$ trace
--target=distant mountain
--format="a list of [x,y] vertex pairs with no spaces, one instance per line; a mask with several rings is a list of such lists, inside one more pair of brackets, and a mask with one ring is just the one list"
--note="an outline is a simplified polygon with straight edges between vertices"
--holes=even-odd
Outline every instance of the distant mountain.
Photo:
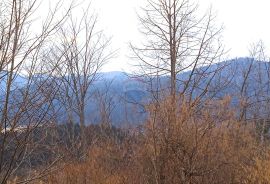
[[[246,98],[252,103],[257,103],[266,99],[270,100],[270,63],[262,61],[258,61],[252,58],[245,57],[247,58],[238,58],[198,68],[191,79],[190,86],[185,93],[189,94],[192,90],[192,95],[194,98],[202,94],[207,85],[209,85],[205,96],[208,98],[219,99],[227,95],[232,96],[232,104],[238,104],[240,98]],[[133,105],[137,103],[137,112],[131,112],[131,114],[127,113],[128,117],[135,114],[140,117],[142,117],[135,113],[142,113],[145,118],[144,110],[140,104],[149,101],[151,89],[149,87],[149,78],[145,78],[127,77],[132,75],[120,73],[116,72],[116,73],[113,72],[108,74],[104,73],[104,79],[107,81],[113,78],[114,80],[112,87],[115,98],[120,97],[123,101]],[[124,117],[124,105],[120,103],[117,99],[115,103],[117,107],[113,114],[114,114],[113,122],[115,123],[124,121],[124,119],[121,121],[117,118]],[[164,90],[168,89],[170,83],[168,76],[162,76],[159,80],[159,84],[155,83],[154,79],[151,84],[154,89],[158,87]],[[177,75],[178,83],[178,90],[182,90],[183,86],[190,77],[191,71],[185,71]],[[94,85],[96,89],[100,89],[98,85]],[[104,83],[103,79],[100,83]],[[129,105],[125,105],[130,109]],[[193,90],[193,85],[195,86]],[[135,117],[135,122],[137,121]]]
[[[213,98],[220,98],[226,95],[232,96],[234,103],[238,103],[239,98],[244,96],[255,101],[261,100],[270,97],[270,88],[269,84],[270,78],[270,63],[262,61],[257,61],[251,58],[238,58],[214,64],[210,66],[204,66],[197,69],[191,79],[190,87],[187,89],[187,93],[192,92],[192,96],[195,97],[201,94],[207,85],[208,85],[206,96]],[[98,78],[90,88],[89,93],[91,97],[87,103],[85,117],[88,123],[98,123],[102,121],[100,113],[102,108],[100,103],[102,100],[107,103],[110,102],[110,115],[112,123],[116,125],[142,123],[145,119],[147,115],[143,106],[143,104],[147,103],[151,97],[149,83],[149,78],[139,77],[135,77],[127,73],[117,71],[113,72],[98,73]],[[181,73],[177,76],[178,82],[177,88],[182,91],[184,85],[189,78],[192,71],[186,71]],[[168,76],[161,76],[157,84],[154,79],[152,82],[152,87],[155,88],[159,87],[165,89],[169,87],[169,80]],[[22,88],[26,81],[25,77],[19,76],[16,76],[14,86]],[[2,90],[5,87],[4,76],[0,82]],[[65,122],[65,113],[63,113],[62,121]],[[4,75],[5,74],[0,74],[0,78]],[[200,76],[203,72],[204,76]],[[208,84],[209,80],[212,83]],[[194,88],[191,86],[197,86]]]
[[110,79],[119,79],[117,80],[121,79],[128,78],[128,74],[124,72],[118,71],[113,71],[109,72],[102,72],[98,73],[99,77],[103,79],[109,80]]
[[[21,75],[15,75],[13,76],[12,89],[20,88],[24,87],[27,81],[27,79]],[[6,71],[1,71],[0,74],[0,91],[5,91],[7,82],[8,72]]]

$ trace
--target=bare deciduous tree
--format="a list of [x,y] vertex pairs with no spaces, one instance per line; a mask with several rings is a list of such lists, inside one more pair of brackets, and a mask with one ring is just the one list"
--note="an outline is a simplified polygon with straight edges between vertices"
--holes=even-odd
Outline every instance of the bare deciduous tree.
[[[218,61],[223,54],[223,45],[220,43],[222,27],[216,28],[214,24],[215,18],[211,9],[205,15],[200,15],[198,7],[189,0],[148,0],[146,8],[142,8],[143,14],[138,17],[142,26],[141,31],[145,36],[145,41],[142,47],[131,45],[135,58],[140,60],[140,66],[147,76],[156,78],[155,97],[162,96],[160,92],[165,88],[169,89],[170,102],[166,110],[166,116],[163,120],[160,116],[162,105],[162,100],[158,99],[153,103],[154,109],[152,108],[150,118],[153,123],[151,131],[154,137],[160,137],[163,143],[158,143],[154,140],[152,147],[161,145],[155,169],[157,168],[156,183],[165,183],[166,179],[166,167],[168,161],[175,127],[183,129],[182,125],[177,124],[179,118],[179,112],[177,111],[184,99],[189,103],[187,111],[195,109],[199,106],[198,102],[202,102],[201,99],[205,96],[212,81],[219,69],[218,67],[211,68],[212,64]],[[162,75],[169,78],[168,84],[158,80]],[[188,71],[186,76],[179,78],[179,73]],[[165,93],[165,100],[168,94]]]
[[[114,56],[114,52],[109,49],[111,38],[106,38],[102,30],[98,30],[97,23],[97,16],[89,13],[92,11],[88,7],[81,17],[70,16],[67,22],[63,26],[58,36],[59,40],[59,44],[56,44],[51,50],[50,65],[55,66],[55,61],[60,61],[54,74],[58,76],[60,89],[58,95],[58,99],[68,115],[68,121],[73,125],[77,123],[80,123],[82,141],[85,140],[84,133],[84,129],[87,122],[85,120],[86,115],[90,117],[90,114],[85,114],[87,109],[85,109],[91,95],[91,85],[99,78],[98,73],[103,65],[112,57]],[[85,146],[82,142],[82,146],[85,147]]]
[[[45,49],[46,44],[50,42],[53,35],[61,26],[71,9],[72,5],[59,17],[59,9],[61,2],[59,1],[54,8],[51,8],[49,13],[42,24],[41,29],[35,33],[33,30],[33,21],[36,17],[34,15],[39,3],[37,0],[14,0],[12,1],[4,0],[0,2],[0,83],[1,87],[0,92],[0,167],[0,183],[6,183],[9,177],[16,172],[18,172],[29,163],[27,161],[36,148],[39,141],[32,141],[35,135],[35,131],[49,123],[51,119],[50,107],[57,90],[45,90],[45,85],[52,81],[50,75],[51,71],[46,71],[42,79],[38,75],[45,71],[40,67],[41,61],[41,52]],[[40,135],[40,141],[44,138]],[[28,168],[31,169],[31,163]]]
[[[148,5],[144,8],[142,8],[144,14],[139,17],[142,27],[141,31],[146,37],[146,42],[143,47],[138,47],[131,45],[132,50],[134,51],[135,57],[141,61],[140,65],[146,73],[152,75],[158,73],[161,75],[170,75],[170,94],[174,100],[176,92],[184,93],[189,88],[193,89],[192,85],[197,86],[202,77],[206,78],[209,72],[205,69],[201,70],[197,69],[202,66],[208,66],[219,59],[223,52],[223,47],[220,41],[220,34],[223,28],[216,28],[214,25],[215,18],[211,11],[203,16],[199,16],[198,11],[198,6],[194,5],[190,0],[148,0]],[[185,79],[177,79],[177,74],[187,70],[191,70],[189,77]],[[182,86],[181,91],[177,90],[177,80],[180,80]],[[196,74],[197,78],[193,78]]]

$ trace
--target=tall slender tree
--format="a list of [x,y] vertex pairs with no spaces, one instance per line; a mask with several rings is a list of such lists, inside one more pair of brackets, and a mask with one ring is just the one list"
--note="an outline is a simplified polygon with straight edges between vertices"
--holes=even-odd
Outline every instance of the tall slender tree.
[[[139,18],[141,25],[141,33],[145,36],[145,40],[141,46],[130,45],[136,59],[139,59],[139,65],[146,76],[157,78],[157,86],[154,95],[160,99],[155,99],[154,108],[150,110],[149,121],[155,122],[151,126],[155,128],[149,132],[159,132],[159,134],[154,136],[160,137],[162,144],[160,145],[154,140],[153,147],[160,147],[158,159],[153,154],[153,160],[157,162],[156,165],[157,172],[156,183],[164,184],[166,180],[165,168],[168,163],[169,150],[172,149],[173,141],[173,137],[178,120],[181,116],[179,110],[181,105],[192,103],[188,108],[193,109],[193,105],[198,105],[198,101],[204,97],[207,92],[213,78],[218,71],[218,67],[214,70],[210,68],[211,64],[218,61],[223,54],[223,46],[221,43],[221,37],[222,27],[214,27],[215,17],[210,9],[207,14],[201,15],[198,6],[190,0],[147,0],[147,5],[143,8]],[[164,108],[162,101],[169,96],[169,103],[166,103],[165,114],[165,118],[160,118],[160,109]],[[180,78],[177,76],[183,71],[189,71],[187,76]],[[162,76],[169,77],[169,82],[163,82],[158,80]],[[157,94],[165,91],[165,97]]]
[[[89,102],[89,99],[94,91],[91,92],[91,86],[99,77],[98,73],[102,67],[110,58],[114,56],[114,51],[110,50],[111,39],[106,37],[103,31],[98,29],[97,24],[97,15],[91,13],[90,6],[83,12],[82,17],[70,16],[67,22],[63,26],[58,34],[59,42],[52,47],[49,65],[55,66],[55,61],[60,61],[55,73],[56,76],[59,76],[59,86],[61,86],[57,97],[68,116],[68,122],[74,125],[78,123],[81,129],[81,141],[85,142],[84,131],[86,123],[86,106]],[[86,144],[82,144],[84,148]]]
[[[60,28],[62,23],[66,20],[67,16],[72,8],[72,5],[59,17],[61,1],[57,2],[55,8],[51,7],[50,11],[41,25],[41,29],[34,31],[35,13],[40,2],[36,0],[15,0],[11,1],[5,0],[0,1],[0,95],[0,183],[7,183],[10,176],[21,169],[25,165],[37,146],[37,142],[33,142],[31,138],[37,128],[48,124],[51,119],[50,108],[57,89],[53,90],[45,90],[46,86],[49,82],[54,83],[50,75],[55,69],[55,67],[45,73],[41,66],[41,53],[51,41],[52,36]],[[45,75],[41,78],[37,76],[42,73]]]
[[[140,60],[140,65],[147,74],[153,75],[157,73],[160,75],[170,75],[169,93],[174,101],[176,97],[176,93],[181,94],[187,94],[191,96],[194,91],[193,89],[199,85],[198,83],[208,76],[212,75],[214,72],[210,72],[206,69],[198,69],[202,66],[208,66],[214,62],[219,60],[223,53],[223,46],[221,43],[221,37],[222,27],[217,27],[214,25],[215,17],[210,9],[207,14],[201,15],[199,13],[198,5],[196,5],[189,0],[148,0],[146,8],[142,8],[142,14],[139,15],[139,19],[141,23],[141,31],[144,36],[146,41],[144,42],[142,47],[131,45],[133,51],[136,58]],[[178,74],[189,69],[191,71],[188,77],[180,79],[176,77]],[[205,88],[201,94],[205,93],[207,87],[210,80],[206,82]],[[179,90],[177,85],[181,85],[182,86]]]

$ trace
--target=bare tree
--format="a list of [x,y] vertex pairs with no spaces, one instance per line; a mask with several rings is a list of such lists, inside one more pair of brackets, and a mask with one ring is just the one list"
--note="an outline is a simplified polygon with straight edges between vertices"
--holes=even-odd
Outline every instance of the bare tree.
[[[155,97],[154,109],[151,109],[151,113],[149,117],[153,123],[152,125],[154,136],[161,137],[162,141],[162,146],[159,151],[160,157],[157,164],[157,174],[156,183],[165,183],[166,179],[165,173],[165,169],[169,159],[169,151],[171,148],[174,130],[177,125],[177,118],[180,119],[178,110],[184,102],[182,102],[187,100],[188,108],[193,109],[201,104],[198,104],[208,91],[211,83],[220,68],[216,67],[210,68],[213,63],[218,62],[223,53],[223,46],[221,43],[221,37],[222,27],[214,27],[215,17],[210,9],[208,13],[200,16],[198,6],[189,0],[147,0],[146,8],[142,8],[142,14],[138,16],[142,26],[141,31],[145,37],[145,41],[142,47],[131,45],[135,58],[140,60],[139,66],[149,78],[156,78],[156,81],[152,79],[152,91],[154,91]],[[161,119],[160,114],[162,94],[165,91],[163,98],[167,100],[168,93],[170,97],[169,104],[166,107],[166,119]],[[182,72],[187,72],[186,76],[179,77]],[[154,140],[153,144],[154,148],[158,143]],[[163,76],[163,81],[158,79]],[[169,81],[164,81],[167,77]]]
[[111,128],[112,126],[112,113],[116,106],[115,102],[116,98],[114,93],[116,92],[110,89],[113,83],[113,80],[109,81],[104,81],[104,86],[99,89],[98,88],[94,95],[94,96],[98,105],[99,112],[98,112],[100,119],[100,124],[102,128]]
[[238,99],[239,97],[239,102],[238,106],[239,110],[239,119],[246,122],[257,122],[257,127],[259,131],[261,142],[264,142],[264,138],[269,128],[269,81],[270,74],[269,73],[269,59],[266,54],[266,50],[262,41],[252,45],[250,51],[250,57],[246,58],[236,59],[236,63],[240,63],[235,66],[238,75],[236,85],[236,94]]
[[115,53],[109,49],[111,38],[106,38],[102,30],[98,30],[97,23],[97,16],[94,14],[90,14],[90,7],[88,7],[81,17],[70,16],[68,20],[61,30],[58,35],[59,40],[59,44],[56,44],[51,50],[50,65],[55,66],[54,62],[59,60],[60,62],[55,73],[59,80],[59,85],[61,88],[58,94],[58,99],[68,115],[68,122],[74,125],[76,123],[80,124],[82,141],[85,139],[84,134],[84,130],[86,123],[86,106],[88,103],[91,96],[91,85],[99,78],[98,73],[102,67]]
[[[220,41],[220,34],[223,28],[216,28],[214,25],[214,17],[210,9],[208,14],[206,14],[200,17],[198,14],[198,6],[194,5],[190,0],[148,0],[148,5],[144,8],[142,8],[144,14],[139,17],[142,27],[141,31],[146,37],[146,42],[143,47],[130,46],[135,53],[135,57],[141,60],[140,66],[147,72],[145,73],[152,75],[158,72],[161,75],[170,75],[170,94],[174,100],[177,91],[184,94],[188,88],[193,85],[197,86],[202,77],[205,78],[209,71],[205,69],[199,70],[198,68],[202,66],[208,66],[212,63],[218,60],[223,53],[223,47]],[[191,73],[186,79],[179,79],[183,86],[181,91],[177,90],[177,74],[190,69]],[[193,78],[196,74],[197,78]]]
[[[35,131],[44,126],[51,120],[51,115],[50,111],[53,99],[56,94],[57,88],[54,90],[45,90],[45,86],[49,83],[53,81],[49,74],[54,71],[49,71],[44,72],[40,66],[41,62],[41,53],[49,42],[54,34],[65,20],[72,7],[72,4],[60,17],[58,13],[61,2],[59,1],[54,8],[51,8],[40,29],[37,33],[33,32],[33,27],[34,13],[37,9],[39,1],[35,0],[16,0],[10,1],[4,0],[0,2],[0,86],[1,84],[0,96],[0,183],[6,183],[11,175],[21,170],[27,164],[26,161],[34,151],[36,147],[37,141],[31,141],[35,135]],[[38,74],[44,74],[43,78]],[[41,135],[40,140],[43,139]]]

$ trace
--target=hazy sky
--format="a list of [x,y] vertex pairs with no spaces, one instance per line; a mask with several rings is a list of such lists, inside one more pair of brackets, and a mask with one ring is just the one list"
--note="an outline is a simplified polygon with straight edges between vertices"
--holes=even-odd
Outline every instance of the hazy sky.
[[[260,40],[264,41],[266,48],[270,49],[270,25],[269,21],[270,13],[270,0],[198,0],[200,8],[206,10],[211,4],[217,15],[217,24],[219,25],[223,24],[225,28],[223,35],[224,43],[227,49],[231,49],[227,57],[235,57],[248,56],[248,49],[251,44]],[[111,61],[104,69],[105,71],[118,70],[127,70],[129,67],[128,63],[132,62],[127,56],[131,55],[127,44],[131,41],[139,41],[140,37],[138,30],[138,22],[136,13],[143,4],[144,6],[145,0],[92,0],[92,8],[95,9],[99,16],[99,23],[105,30],[107,34],[113,36],[113,43],[112,47],[120,50],[117,58]]]

